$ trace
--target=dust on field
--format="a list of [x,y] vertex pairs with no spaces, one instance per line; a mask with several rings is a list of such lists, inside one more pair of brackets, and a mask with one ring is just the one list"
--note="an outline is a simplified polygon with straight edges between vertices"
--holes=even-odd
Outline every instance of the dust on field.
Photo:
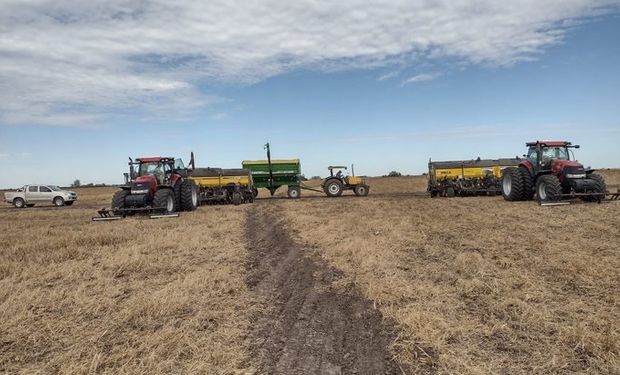
[[245,206],[215,206],[184,214],[178,219],[153,220],[134,218],[113,222],[93,223],[89,221],[96,208],[107,206],[114,189],[78,189],[80,200],[74,206],[61,208],[45,207],[19,210],[10,208],[0,210],[0,355],[0,372],[53,373],[169,373],[173,372],[223,374],[235,373],[247,357],[249,316],[252,300],[244,279],[246,251],[244,239]]
[[[372,300],[385,316],[397,322],[401,333],[391,347],[394,354],[415,371],[424,372],[430,367],[447,374],[507,373],[512,374],[548,373],[599,373],[616,374],[620,372],[620,295],[620,259],[618,247],[620,243],[620,204],[578,204],[560,207],[540,207],[534,202],[506,202],[500,197],[482,197],[443,199],[415,197],[372,197],[373,184],[368,198],[298,200],[285,202],[287,217],[299,240],[314,245],[321,256],[332,266],[342,271],[345,280],[358,286],[367,299]],[[392,178],[381,181],[387,185]]]

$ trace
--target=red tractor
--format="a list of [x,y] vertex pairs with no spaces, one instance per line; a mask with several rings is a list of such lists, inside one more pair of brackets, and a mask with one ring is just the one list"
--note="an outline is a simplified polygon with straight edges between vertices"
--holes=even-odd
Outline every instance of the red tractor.
[[579,198],[585,201],[599,202],[606,196],[606,185],[603,177],[576,161],[571,149],[577,149],[580,145],[574,145],[566,141],[536,141],[526,143],[528,153],[518,166],[504,169],[502,177],[502,196],[509,201],[531,200],[535,194],[540,202],[556,201],[567,198]]
[[[170,157],[145,157],[134,160],[129,159],[130,172],[126,176],[126,184],[113,195],[111,208],[114,215],[123,216],[139,212],[149,212],[164,214],[170,214],[177,211],[192,211],[196,209],[198,204],[197,188],[192,180],[187,178],[189,172],[181,160]],[[193,154],[189,165],[193,166]]]

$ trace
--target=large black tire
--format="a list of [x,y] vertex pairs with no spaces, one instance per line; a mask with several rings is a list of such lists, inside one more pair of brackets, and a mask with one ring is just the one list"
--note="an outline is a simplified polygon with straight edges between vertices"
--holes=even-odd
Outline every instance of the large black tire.
[[[594,193],[607,193],[607,187],[604,178],[600,175],[596,173],[591,173],[588,177],[588,179],[594,180],[595,184]],[[605,197],[601,195],[595,196],[582,196],[581,199],[585,201],[592,202],[599,202]]]
[[445,196],[450,198],[455,197],[456,193],[454,188],[452,186],[448,186],[445,190]]
[[290,186],[287,193],[288,197],[292,199],[296,199],[300,198],[301,192],[301,190],[299,186]]
[[558,178],[554,175],[543,175],[538,178],[536,185],[536,193],[539,201],[543,202],[556,201],[561,198],[562,187]]
[[252,188],[252,193],[254,198],[256,198],[258,195],[258,189],[256,188]]
[[342,195],[343,191],[343,185],[341,181],[336,179],[332,179],[328,181],[327,181],[324,187],[324,190],[328,197],[337,197]]
[[173,187],[173,189],[175,200],[175,205],[176,211],[177,211],[181,210],[182,206],[181,198],[182,196],[181,190],[183,181],[179,180],[177,180]]
[[232,204],[236,206],[236,205],[240,205],[242,201],[242,196],[240,192],[238,191],[234,191],[232,194]]
[[369,191],[369,186],[362,184],[358,185],[356,185],[354,189],[354,192],[356,196],[360,196],[364,197],[368,195]]
[[52,202],[57,207],[61,207],[65,205],[65,201],[62,197],[58,196],[59,197],[55,197]]
[[112,210],[115,215],[119,213],[118,209],[122,209],[125,208],[125,199],[129,194],[130,196],[130,190],[126,190],[124,189],[116,192],[114,194],[112,198],[111,206]]
[[524,199],[523,178],[521,173],[518,168],[511,167],[503,170],[501,183],[502,187],[502,195],[506,201],[518,201]]
[[523,188],[522,196],[522,200],[532,200],[534,196],[535,192],[534,181],[533,177],[528,169],[524,167],[518,168],[522,178]]
[[17,208],[25,208],[26,206],[25,201],[21,198],[15,198],[13,201],[13,205]]
[[161,209],[164,214],[168,214],[176,212],[176,201],[173,189],[165,188],[161,188],[156,191],[153,200],[153,207],[157,209]]
[[197,209],[198,203],[198,193],[197,188],[194,182],[190,180],[184,180],[180,185],[180,196],[181,206],[180,206],[183,211],[192,211]]

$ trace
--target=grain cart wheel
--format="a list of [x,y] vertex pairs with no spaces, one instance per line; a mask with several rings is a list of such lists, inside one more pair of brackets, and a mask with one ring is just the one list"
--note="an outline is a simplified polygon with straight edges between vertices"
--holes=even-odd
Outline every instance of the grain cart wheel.
[[523,191],[521,199],[524,200],[529,200],[533,199],[535,193],[534,188],[534,182],[531,174],[528,169],[522,167],[518,169],[521,175],[523,183]]
[[369,192],[369,188],[367,185],[359,184],[361,185],[356,185],[354,189],[354,192],[356,196],[367,196]]
[[181,184],[180,188],[181,202],[181,209],[184,211],[192,211],[196,209],[198,205],[198,194],[196,186],[193,181],[189,180],[184,180]]
[[543,175],[538,178],[536,187],[536,191],[538,198],[538,200],[543,202],[548,201],[555,201],[560,199],[562,188],[560,183],[557,177],[553,175]]
[[125,199],[129,194],[130,196],[130,190],[120,190],[116,192],[115,192],[112,198],[111,207],[114,214],[117,215],[119,211],[117,210],[125,208]]
[[342,195],[343,191],[343,186],[342,182],[336,179],[332,179],[327,182],[324,189],[327,196],[332,197],[336,197]]
[[[593,189],[595,193],[606,193],[607,189],[606,184],[603,177],[596,173],[591,173],[587,178],[594,181],[596,187]],[[585,201],[592,202],[600,202],[603,197],[601,196],[582,196],[581,199]]]
[[22,198],[15,198],[13,201],[13,205],[17,208],[22,208],[26,207],[25,202]]
[[163,213],[168,214],[175,212],[176,207],[175,206],[175,198],[173,190],[165,188],[156,191],[153,200],[153,207],[158,209],[162,209]]
[[288,188],[288,192],[287,193],[288,197],[292,199],[296,199],[300,197],[301,191],[300,187],[296,186],[293,186]]
[[507,168],[503,170],[502,179],[502,194],[505,200],[510,201],[515,201],[522,200],[524,195],[523,192],[523,178],[521,172],[516,168]]
[[240,205],[242,200],[242,197],[240,192],[238,191],[234,191],[232,194],[232,201],[233,205]]
[[63,198],[61,197],[55,197],[53,200],[53,204],[58,207],[61,207],[65,205],[65,202]]

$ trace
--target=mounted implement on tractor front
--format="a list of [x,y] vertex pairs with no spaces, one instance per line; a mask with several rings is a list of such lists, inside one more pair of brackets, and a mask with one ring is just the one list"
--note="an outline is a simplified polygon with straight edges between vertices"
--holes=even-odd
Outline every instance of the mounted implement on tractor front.
[[[192,211],[196,209],[198,204],[198,197],[196,185],[188,178],[188,170],[184,165],[181,159],[177,159],[170,157],[149,157],[133,160],[129,158],[129,172],[126,176],[126,183],[113,196],[110,209],[103,209],[98,211],[99,217],[94,217],[93,221],[115,220],[137,214],[147,214],[151,218],[178,217],[177,211]],[[193,165],[193,152],[192,154],[190,165]]]
[[502,180],[502,194],[507,201],[531,200],[536,196],[539,202],[544,205],[557,205],[560,201],[575,198],[588,202],[600,202],[608,195],[605,182],[602,176],[596,173],[594,169],[586,168],[571,156],[573,148],[577,149],[580,145],[574,145],[566,141],[537,141],[525,143],[528,148],[528,153],[525,159],[520,162],[518,167],[506,168],[503,173]]

